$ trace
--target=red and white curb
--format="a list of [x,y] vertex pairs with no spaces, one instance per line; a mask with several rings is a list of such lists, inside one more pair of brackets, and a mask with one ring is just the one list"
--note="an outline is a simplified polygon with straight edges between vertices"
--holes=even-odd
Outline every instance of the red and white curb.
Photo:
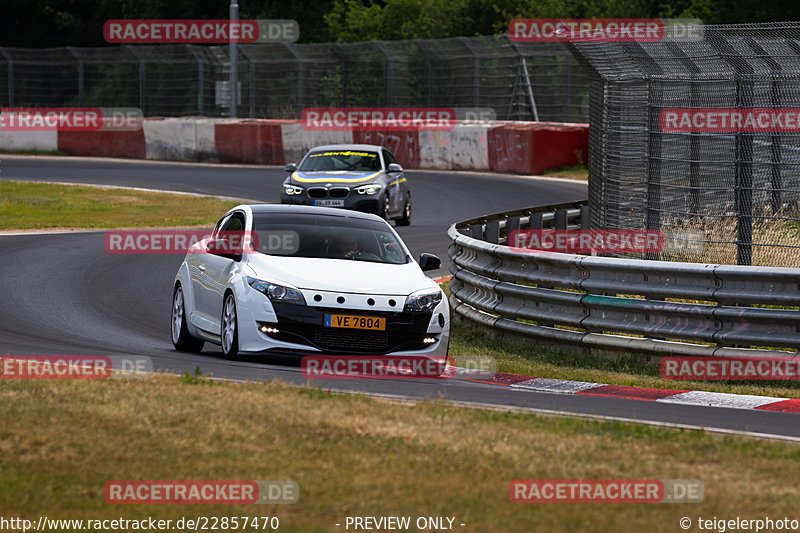
[[448,367],[447,374],[452,377],[480,383],[506,387],[512,390],[606,397],[677,404],[757,410],[793,413],[800,413],[800,399],[783,399],[772,397],[700,391],[644,388],[535,377],[499,372],[494,373],[491,378],[484,379],[485,371],[463,369],[456,367]]

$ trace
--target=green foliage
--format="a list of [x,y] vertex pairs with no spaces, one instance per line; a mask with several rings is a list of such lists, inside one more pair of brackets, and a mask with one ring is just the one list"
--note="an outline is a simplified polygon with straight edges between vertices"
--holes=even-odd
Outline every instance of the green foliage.
[[198,365],[192,375],[187,369],[181,377],[181,382],[185,384],[196,385],[213,385],[215,382],[209,379],[210,373],[203,373]]

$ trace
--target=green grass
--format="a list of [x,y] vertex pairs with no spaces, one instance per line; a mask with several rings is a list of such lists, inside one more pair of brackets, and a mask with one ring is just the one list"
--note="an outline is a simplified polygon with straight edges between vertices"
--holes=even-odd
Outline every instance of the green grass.
[[208,197],[139,191],[117,188],[65,185],[0,180],[0,230],[15,229],[158,227],[209,225],[217,221],[220,215],[239,202]]
[[[278,516],[282,532],[343,531],[346,516],[455,516],[458,532],[677,531],[681,516],[759,517],[793,515],[800,493],[797,481],[800,448],[795,444],[623,423],[462,408],[436,401],[408,404],[271,383],[222,383],[202,387],[176,376],[155,376],[147,379],[0,381],[0,453],[0,499],[5,517],[87,519],[151,517],[174,520],[184,516]],[[293,480],[300,486],[299,502],[289,505],[112,505],[103,502],[103,484],[113,480]],[[515,479],[698,479],[705,484],[705,501],[691,504],[525,504],[508,501],[508,484]]]
[[71,155],[65,152],[58,150],[49,151],[41,150],[16,150],[0,149],[0,154],[17,155],[45,156],[66,156]]
[[545,171],[543,176],[555,177],[578,180],[588,180],[588,168],[584,165],[580,164],[571,166],[558,168]]

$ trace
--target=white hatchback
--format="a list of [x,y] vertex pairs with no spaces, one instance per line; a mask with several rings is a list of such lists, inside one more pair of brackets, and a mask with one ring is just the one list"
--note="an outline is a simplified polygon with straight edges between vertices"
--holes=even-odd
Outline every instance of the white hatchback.
[[232,358],[245,353],[293,355],[332,354],[374,355],[395,354],[446,356],[449,343],[449,305],[441,288],[422,271],[440,269],[441,263],[438,257],[422,253],[418,264],[393,228],[379,216],[346,210],[294,205],[237,205],[219,220],[210,238],[196,244],[185,257],[174,281],[171,327],[173,344],[177,350],[200,351],[206,341],[221,345],[224,356]]

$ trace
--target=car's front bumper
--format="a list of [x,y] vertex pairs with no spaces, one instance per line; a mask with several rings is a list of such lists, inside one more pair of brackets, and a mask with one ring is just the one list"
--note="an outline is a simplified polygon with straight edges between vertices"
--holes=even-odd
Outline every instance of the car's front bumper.
[[[288,195],[284,192],[281,192],[281,204],[287,204],[332,207],[337,207],[367,213],[378,214],[381,206],[380,199],[380,192],[372,195],[358,194],[352,191],[346,198],[309,198],[306,193],[294,195]],[[337,205],[330,205],[330,201],[334,201]]]

